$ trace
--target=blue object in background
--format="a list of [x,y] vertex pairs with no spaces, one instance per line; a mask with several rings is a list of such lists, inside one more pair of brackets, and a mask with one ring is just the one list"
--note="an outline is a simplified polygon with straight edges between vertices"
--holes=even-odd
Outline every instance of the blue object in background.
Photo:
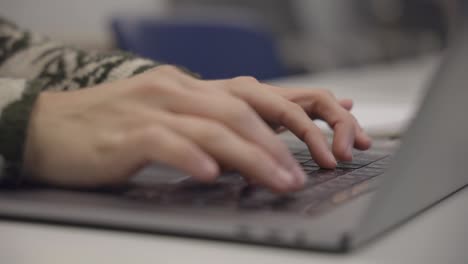
[[132,20],[114,19],[112,25],[118,46],[123,49],[154,60],[186,67],[190,70],[199,74],[205,79],[217,79],[248,75],[263,80],[285,76],[286,72],[275,48],[275,41],[271,34],[257,26],[242,24],[226,23],[169,19],[136,19]]

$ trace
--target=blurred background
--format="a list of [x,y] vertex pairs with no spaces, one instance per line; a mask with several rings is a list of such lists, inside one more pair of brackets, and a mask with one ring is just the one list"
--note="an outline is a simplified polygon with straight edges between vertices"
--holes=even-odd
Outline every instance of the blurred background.
[[455,0],[254,0],[87,0],[2,0],[0,4],[0,14],[25,28],[43,33],[61,41],[85,48],[102,50],[123,49],[154,59],[186,67],[206,78],[225,78],[240,75],[250,75],[265,80],[300,74],[311,74],[345,68],[356,68],[364,65],[387,63],[440,53],[446,46],[451,24],[457,9]]

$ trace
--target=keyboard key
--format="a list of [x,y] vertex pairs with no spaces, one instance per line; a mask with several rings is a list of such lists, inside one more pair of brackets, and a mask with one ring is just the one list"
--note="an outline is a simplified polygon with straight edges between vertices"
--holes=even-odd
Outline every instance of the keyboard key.
[[311,157],[310,152],[308,151],[301,151],[303,152],[294,153],[293,156],[296,157]]
[[163,184],[141,186],[129,188],[125,195],[130,198],[143,200],[162,205],[174,204],[178,206],[197,207],[207,206],[246,210],[261,210],[298,212],[311,215],[348,200],[368,190],[367,183],[374,180],[376,176],[382,174],[392,159],[378,153],[354,151],[354,160],[347,162],[339,162],[337,168],[333,170],[321,169],[311,157],[309,151],[303,149],[295,151],[294,155],[309,177],[304,190],[286,195],[279,195],[271,192],[266,188],[248,185],[240,174],[233,172],[224,174],[217,179],[215,183],[207,185],[196,181],[191,178],[178,182]]
[[338,162],[337,167],[335,168],[340,169],[356,169],[361,167],[364,165],[358,164],[357,164],[350,162]]
[[307,163],[307,162],[311,161],[311,158],[309,157],[295,157],[295,159],[296,159],[298,163],[303,164]]
[[311,187],[309,186],[320,184],[337,177],[345,174],[349,172],[349,170],[338,169],[332,170],[320,169],[311,172],[307,174],[309,176],[307,186]]
[[315,167],[319,167],[319,165],[313,160],[308,160],[300,165],[304,166]]
[[304,172],[307,174],[311,174],[321,169],[317,167],[303,167]]

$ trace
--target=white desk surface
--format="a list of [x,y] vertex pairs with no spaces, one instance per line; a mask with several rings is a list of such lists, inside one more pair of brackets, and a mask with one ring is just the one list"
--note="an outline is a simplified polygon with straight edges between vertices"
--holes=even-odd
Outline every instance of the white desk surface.
[[[34,263],[38,264],[63,263],[137,263],[145,262],[168,263],[252,263],[287,264],[343,263],[468,263],[468,189],[465,189],[409,222],[366,247],[345,256],[228,243],[163,236],[126,233],[86,229],[0,221],[0,263]],[[379,93],[368,93],[377,82],[388,87],[390,82],[401,89],[402,85],[414,87],[408,100],[413,102],[419,98],[417,94],[432,68],[427,63],[422,65],[403,66],[385,75],[385,69],[379,69],[378,79],[364,70],[359,74],[351,74],[347,81],[345,77],[348,73],[336,75],[340,78],[323,77],[324,84],[335,82],[337,84],[334,90],[340,96],[355,95],[358,103],[372,101]],[[312,78],[304,77],[277,82],[291,86],[304,86]],[[405,101],[405,96],[392,97],[392,92],[383,93],[386,99],[393,98]],[[321,83],[317,80],[313,85]],[[351,84],[344,89],[346,83]],[[368,89],[362,89],[367,84]]]

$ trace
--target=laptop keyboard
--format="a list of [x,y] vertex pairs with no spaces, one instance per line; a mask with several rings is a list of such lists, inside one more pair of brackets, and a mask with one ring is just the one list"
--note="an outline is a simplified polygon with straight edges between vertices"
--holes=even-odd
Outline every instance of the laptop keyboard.
[[312,159],[307,150],[293,150],[293,154],[308,176],[308,180],[304,189],[294,193],[282,195],[275,194],[263,187],[249,185],[238,173],[229,173],[221,175],[214,184],[202,184],[190,178],[174,183],[154,184],[144,184],[132,186],[124,191],[124,196],[131,199],[140,200],[163,206],[173,205],[183,207],[221,207],[234,210],[265,210],[279,212],[295,212],[308,215],[312,215],[350,200],[358,196],[373,190],[377,187],[380,175],[385,171],[391,160],[391,156],[385,154],[373,152],[354,152],[354,161],[346,162],[339,162],[337,168],[333,170],[322,169]]

